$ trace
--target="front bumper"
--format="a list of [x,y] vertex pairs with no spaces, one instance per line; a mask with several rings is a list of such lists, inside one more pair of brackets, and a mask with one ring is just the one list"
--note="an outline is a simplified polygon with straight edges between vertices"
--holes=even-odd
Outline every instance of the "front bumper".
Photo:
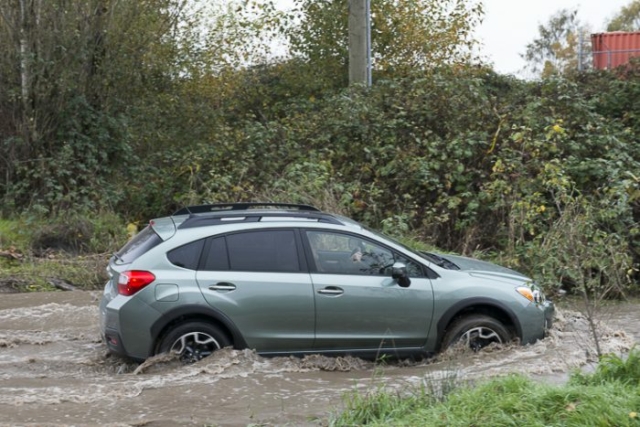
[[549,331],[553,325],[554,318],[555,314],[555,306],[552,301],[546,300],[542,305],[544,316],[545,322],[544,326],[545,336],[547,336]]
[[531,302],[519,315],[519,319],[522,333],[521,338],[522,345],[532,344],[541,339],[545,338],[553,324],[555,312],[555,305],[550,301],[543,301],[541,302]]

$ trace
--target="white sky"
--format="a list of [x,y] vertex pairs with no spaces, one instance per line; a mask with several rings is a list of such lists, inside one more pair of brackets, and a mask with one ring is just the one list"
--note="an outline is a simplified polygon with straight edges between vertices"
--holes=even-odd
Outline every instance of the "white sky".
[[632,0],[484,0],[484,20],[477,33],[484,46],[482,51],[494,65],[495,70],[504,74],[514,74],[519,75],[525,64],[519,55],[525,53],[526,45],[537,37],[539,24],[546,24],[551,16],[560,9],[578,10],[578,17],[581,22],[588,25],[594,33],[606,31],[606,22],[624,6],[628,5]]

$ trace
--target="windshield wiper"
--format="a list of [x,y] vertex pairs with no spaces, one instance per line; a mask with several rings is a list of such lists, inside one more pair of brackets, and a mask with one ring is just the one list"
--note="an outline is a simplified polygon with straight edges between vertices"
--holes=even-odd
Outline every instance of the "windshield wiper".
[[460,267],[454,263],[444,258],[432,253],[421,251],[420,253],[426,258],[427,258],[439,267],[452,270],[460,270]]

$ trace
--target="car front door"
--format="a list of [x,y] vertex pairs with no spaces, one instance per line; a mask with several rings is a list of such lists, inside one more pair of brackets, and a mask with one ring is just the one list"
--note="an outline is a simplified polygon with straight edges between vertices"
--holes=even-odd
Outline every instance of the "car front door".
[[204,268],[197,271],[197,281],[206,300],[210,305],[231,320],[243,336],[248,346],[262,352],[283,352],[309,349],[313,346],[315,321],[313,288],[301,247],[299,231],[291,229],[274,229],[239,232],[209,239],[205,252]]
[[[425,275],[420,265],[373,241],[349,234],[310,229],[305,231],[307,245],[312,272],[311,276],[316,306],[316,332],[315,349],[322,350],[401,348],[420,347],[425,345],[432,318],[433,308],[433,294],[430,280]],[[410,287],[402,288],[390,276],[390,266],[397,261],[407,264],[411,280]]]

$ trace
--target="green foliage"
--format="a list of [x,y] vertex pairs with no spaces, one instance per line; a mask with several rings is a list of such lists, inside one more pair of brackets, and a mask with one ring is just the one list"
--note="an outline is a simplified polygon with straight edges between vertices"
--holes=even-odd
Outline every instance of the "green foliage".
[[[182,204],[244,200],[301,201],[353,217],[396,237],[409,236],[445,250],[466,253],[499,254],[500,261],[535,275],[550,290],[596,269],[615,290],[627,288],[638,264],[638,183],[640,153],[633,143],[633,134],[627,131],[621,118],[613,121],[606,113],[613,105],[609,94],[632,82],[621,79],[605,84],[595,76],[576,81],[552,79],[537,83],[522,82],[478,68],[442,67],[421,75],[381,81],[368,91],[356,88],[324,92],[322,97],[307,99],[304,90],[293,94],[281,93],[283,82],[273,74],[287,66],[263,67],[258,75],[275,77],[246,80],[238,93],[250,94],[244,109],[233,102],[219,117],[207,135],[204,120],[201,140],[147,156],[145,161],[158,167],[134,166],[134,180],[142,185],[125,186],[125,199],[139,202],[120,207],[131,218],[144,219],[171,211]],[[592,245],[572,246],[563,236],[563,226],[577,231],[573,235]],[[599,95],[588,91],[594,80],[604,89]],[[616,98],[619,108],[634,104],[630,98]],[[592,248],[590,253],[576,253],[575,247]]]
[[400,391],[389,390],[381,386],[371,391],[364,393],[357,391],[347,394],[345,400],[346,409],[329,421],[329,426],[376,425],[394,425],[397,420],[410,416],[413,412],[445,402],[450,394],[458,390],[461,386],[457,373],[448,371],[442,375],[434,374],[426,376],[423,380],[421,385]]
[[544,385],[518,375],[484,381],[474,386],[462,386],[454,390],[440,402],[421,391],[404,390],[403,393],[391,391],[382,391],[369,395],[348,396],[346,410],[330,421],[330,425],[337,426],[363,425],[380,426],[386,425],[401,426],[427,425],[432,426],[461,426],[480,425],[503,426],[537,426],[556,425],[577,426],[590,425],[611,426],[634,426],[639,424],[637,409],[640,405],[640,394],[637,386],[639,377],[637,351],[632,351],[626,361],[616,356],[605,356],[594,374],[574,374],[568,385],[558,386]]
[[[607,208],[598,209],[581,197],[577,197],[569,204],[565,204],[557,219],[543,236],[538,236],[532,248],[531,260],[537,267],[540,280],[555,279],[556,286],[562,284],[576,290],[583,291],[593,300],[624,294],[624,290],[630,287],[631,260],[627,248],[627,243],[621,236],[620,230],[610,231],[612,224],[607,224],[609,217],[601,217],[609,213]],[[613,219],[618,220],[618,216],[612,215]]]
[[58,216],[45,215],[32,211],[18,219],[0,221],[0,250],[13,256],[0,257],[0,286],[9,287],[18,291],[48,291],[56,289],[55,284],[61,282],[86,290],[97,289],[103,286],[106,279],[105,266],[109,256],[129,239],[126,224],[114,213],[66,212]]
[[[640,131],[640,106],[634,101],[640,94],[640,59],[631,57],[629,63],[614,70],[589,73],[580,77],[580,87],[585,93],[592,98],[598,113],[604,116],[616,119],[629,132],[635,132]],[[637,152],[636,146],[628,147]]]
[[[372,66],[376,76],[406,75],[418,69],[426,69],[444,64],[467,63],[475,43],[472,34],[482,15],[482,3],[457,0],[434,1],[430,0],[372,0],[371,5],[371,32]],[[348,2],[340,0],[295,0],[292,12],[273,21],[277,26],[277,32],[288,41],[290,52],[293,57],[302,59],[309,66],[305,68],[310,82],[318,78],[325,87],[337,88],[346,85],[348,61]]]
[[43,254],[61,251],[77,254],[96,254],[111,253],[125,243],[128,238],[126,225],[120,217],[113,213],[94,213],[85,211],[71,212],[66,212],[57,216],[32,211],[17,219],[0,221],[0,248],[7,249],[12,246],[16,252],[28,255],[33,251]]
[[62,283],[70,285],[82,290],[94,290],[101,289],[108,278],[105,271],[106,257],[98,256],[90,256],[70,257],[64,254],[50,255],[44,258],[27,256],[19,262],[15,262],[4,266],[0,270],[0,284],[4,287],[9,287],[20,292],[53,291],[57,289],[55,283]]
[[101,113],[88,104],[85,98],[69,100],[66,110],[59,112],[62,123],[57,131],[60,145],[49,153],[49,148],[44,148],[37,153],[38,158],[18,165],[15,169],[15,181],[7,187],[7,191],[13,195],[14,203],[21,205],[40,205],[43,209],[55,212],[63,212],[78,206],[86,208],[95,207],[98,202],[105,199],[113,203],[118,201],[116,190],[110,187],[109,182],[114,174],[113,165],[124,167],[128,164],[130,147],[122,117],[116,118]]
[[0,188],[5,208],[31,206],[54,212],[77,207],[112,206],[120,201],[118,193],[108,183],[125,168],[137,143],[129,138],[128,108],[145,95],[166,88],[181,70],[177,58],[181,39],[179,19],[184,9],[181,0],[155,0],[146,2],[105,0],[67,1],[53,0],[45,2],[5,2],[0,7],[3,24],[0,39],[2,80],[0,101],[0,159],[0,173],[3,177]]
[[30,235],[25,225],[25,221],[21,219],[0,219],[0,250],[12,247],[19,252],[23,252],[27,250],[30,244]]
[[[559,221],[592,231],[586,234],[576,229],[575,236],[581,235],[591,244],[610,242],[602,252],[585,258],[582,254],[575,254],[586,271],[601,256],[609,262],[606,252],[620,250],[620,262],[611,262],[609,266],[613,274],[625,275],[625,254],[630,254],[628,244],[634,240],[628,233],[636,234],[638,218],[629,196],[634,194],[635,183],[628,174],[639,169],[638,155],[625,131],[616,123],[608,123],[605,118],[596,112],[592,100],[585,96],[579,86],[566,80],[546,80],[540,87],[541,100],[532,99],[517,120],[522,124],[513,125],[502,145],[496,147],[491,177],[483,188],[483,201],[493,206],[494,213],[500,213],[500,224],[496,224],[499,238],[503,240],[503,245],[515,258],[528,259],[530,263],[526,269],[534,274],[541,273],[540,268],[548,260],[559,267],[567,259],[563,254],[575,252],[566,241]],[[566,212],[577,204],[588,214],[565,221]],[[557,236],[547,234],[557,226]],[[550,274],[547,279],[558,279],[558,275]],[[597,240],[593,233],[602,233]]]
[[591,374],[586,374],[579,371],[574,373],[571,377],[570,384],[578,386],[594,386],[614,382],[619,382],[625,385],[636,387],[640,386],[640,351],[637,347],[633,347],[628,354],[623,357],[613,354],[606,354],[601,357],[597,368],[595,372]]
[[640,0],[631,0],[626,6],[622,7],[618,13],[610,20],[607,26],[607,32],[624,31],[632,32],[640,30]]
[[381,390],[372,393],[366,394],[353,393],[346,402],[347,409],[337,418],[333,420],[328,424],[332,426],[372,425],[377,424],[389,425],[396,418],[405,415],[423,406],[431,404],[432,399],[422,391],[408,396],[404,396],[399,393],[390,392]]

